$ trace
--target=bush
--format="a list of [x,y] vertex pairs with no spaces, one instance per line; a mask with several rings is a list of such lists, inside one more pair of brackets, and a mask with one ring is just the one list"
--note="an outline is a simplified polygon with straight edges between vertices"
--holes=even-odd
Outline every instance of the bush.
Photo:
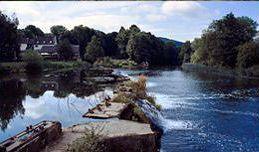
[[36,51],[32,50],[30,50],[26,51],[26,52],[22,54],[22,58],[27,64],[25,68],[27,73],[36,74],[36,73],[40,73],[42,70],[43,66],[42,61],[43,63],[43,59],[41,55]]
[[98,128],[96,128],[88,129],[86,127],[86,130],[84,136],[75,140],[71,145],[68,145],[68,147],[67,152],[103,152],[105,151],[105,147],[103,143],[102,142],[102,135],[101,137],[100,132],[103,131]]
[[118,99],[116,96],[116,102],[130,102],[132,100],[140,100],[138,99],[146,100],[154,106],[159,110],[161,110],[161,106],[157,104],[156,105],[155,97],[152,96],[147,94],[146,89],[146,83],[147,79],[146,77],[141,75],[137,81],[128,81],[123,84],[125,87],[132,91],[130,94],[123,93],[119,93],[118,95]]
[[131,60],[119,59],[113,59],[109,57],[104,57],[99,59],[93,64],[98,65],[104,66],[106,67],[121,68],[128,68],[132,67],[137,66],[137,63]]
[[238,52],[237,58],[237,62],[236,66],[241,69],[246,68],[252,67],[254,65],[259,64],[259,45],[254,42],[248,42],[241,45],[237,48]]

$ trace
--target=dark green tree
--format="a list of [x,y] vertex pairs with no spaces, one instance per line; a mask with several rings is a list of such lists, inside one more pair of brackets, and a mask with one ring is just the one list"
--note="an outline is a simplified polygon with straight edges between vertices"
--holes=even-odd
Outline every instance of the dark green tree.
[[96,36],[93,36],[91,40],[91,42],[89,42],[85,50],[86,50],[85,56],[85,60],[90,62],[93,63],[100,57],[103,57],[104,55],[104,51],[102,47],[101,42]]
[[120,54],[120,57],[125,59],[128,58],[128,55],[126,51],[127,44],[129,40],[129,34],[127,30],[123,27],[120,28],[122,29],[120,29],[116,38],[116,40]]
[[27,38],[32,38],[30,39],[34,38],[44,36],[44,32],[39,28],[33,25],[29,25],[24,28],[26,29],[23,29],[24,36]]
[[119,57],[120,54],[119,53],[118,46],[116,40],[116,38],[118,34],[117,32],[111,32],[113,33],[109,33],[106,35],[107,49],[105,51],[105,56],[115,57]]
[[73,30],[71,32],[71,37],[76,40],[78,45],[79,45],[79,50],[81,58],[83,59],[85,51],[85,48],[89,42],[90,42],[93,35],[95,35],[95,31],[94,30],[82,25],[78,26],[75,26]]
[[55,35],[58,43],[59,43],[60,38],[62,34],[64,34],[67,30],[64,26],[60,25],[55,25],[50,28],[51,33]]
[[0,11],[0,62],[5,61],[11,61],[19,59],[19,54],[20,52],[18,40],[18,34],[17,27],[19,23],[17,18],[14,16],[11,18],[4,14]]
[[59,59],[62,60],[69,61],[67,60],[72,60],[74,56],[73,50],[70,43],[68,39],[64,39],[66,40],[62,40],[58,45],[58,49]]
[[191,61],[191,56],[193,52],[193,50],[192,50],[190,41],[186,41],[181,47],[179,55],[179,62],[182,63],[187,63]]
[[175,66],[179,65],[178,60],[178,50],[173,42],[167,42],[164,44],[163,55],[163,61],[162,59],[163,63],[161,64],[166,65],[171,65]]
[[237,67],[241,69],[246,68],[248,68],[254,65],[258,65],[259,63],[259,44],[255,44],[257,43],[250,41],[252,42],[248,42],[241,45],[237,48],[238,52],[237,59]]
[[246,42],[251,41],[256,32],[257,23],[251,19],[247,17],[235,17],[233,13],[229,13],[221,19],[213,21],[210,25],[208,29],[206,30],[202,36],[202,37],[204,44],[202,53],[207,55],[207,58],[205,62],[209,65],[231,67],[231,68],[235,67],[236,63],[236,60],[238,52],[236,48],[240,45]]

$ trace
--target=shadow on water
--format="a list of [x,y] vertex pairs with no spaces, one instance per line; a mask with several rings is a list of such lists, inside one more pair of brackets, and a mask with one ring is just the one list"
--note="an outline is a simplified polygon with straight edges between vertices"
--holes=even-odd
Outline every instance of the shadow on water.
[[100,85],[93,81],[90,81],[85,77],[90,75],[84,70],[72,70],[63,72],[34,75],[13,75],[0,78],[0,126],[2,131],[0,131],[0,141],[16,133],[31,123],[36,123],[45,119],[52,119],[60,121],[66,126],[74,123],[78,120],[81,121],[86,120],[81,118],[82,114],[87,111],[88,108],[98,103],[101,97],[95,93],[105,91],[106,86]]

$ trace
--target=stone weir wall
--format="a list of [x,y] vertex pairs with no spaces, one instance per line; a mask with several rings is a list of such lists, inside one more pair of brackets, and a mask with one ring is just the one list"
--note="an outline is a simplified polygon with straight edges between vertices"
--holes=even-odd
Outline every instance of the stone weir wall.
[[[134,111],[135,105],[131,103],[126,103],[114,102],[114,98],[119,94],[115,94],[112,98],[108,98],[93,108],[88,110],[83,116],[83,117],[95,119],[95,122],[89,123],[85,123],[74,125],[68,128],[63,129],[61,138],[50,144],[42,152],[64,152],[68,150],[71,145],[75,145],[75,141],[84,138],[87,132],[88,132],[92,129],[93,133],[98,135],[102,139],[98,142],[102,143],[102,152],[156,152],[160,150],[160,145],[161,133],[153,129],[149,122],[148,118],[144,115],[140,114],[136,114]],[[90,139],[84,139],[84,142],[87,144],[91,143]],[[123,77],[123,80],[128,80],[128,78]],[[96,150],[93,151],[97,152]]]

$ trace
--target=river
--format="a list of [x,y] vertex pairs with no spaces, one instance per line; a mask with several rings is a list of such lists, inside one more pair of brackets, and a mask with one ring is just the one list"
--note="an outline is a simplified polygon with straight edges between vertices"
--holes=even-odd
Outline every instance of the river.
[[162,137],[161,144],[161,148],[163,152],[205,152],[209,151],[216,152],[239,152],[249,151],[254,152],[259,151],[259,94],[258,90],[259,82],[250,80],[243,80],[227,77],[211,75],[199,73],[187,73],[180,70],[165,69],[163,70],[137,71],[123,71],[134,77],[135,79],[140,72],[148,75],[148,92],[156,97],[157,101],[162,107],[162,113],[167,122],[165,125],[166,130]]
[[[230,151],[259,151],[259,102],[258,93],[259,82],[250,80],[241,80],[233,78],[197,73],[187,73],[183,71],[175,69],[159,69],[161,70],[137,71],[123,71],[134,79],[141,73],[148,75],[148,92],[156,97],[157,101],[162,107],[162,114],[166,121],[165,126],[165,131],[161,140],[161,151],[166,152],[191,152],[211,151],[215,152]],[[77,123],[92,121],[94,120],[82,118],[82,114],[86,112],[88,108],[95,106],[106,95],[111,93],[112,87],[93,87],[81,82],[80,74],[63,74],[61,75],[47,75],[36,77],[18,77],[1,79],[0,84],[0,125],[1,129],[0,134],[0,141],[19,132],[29,124],[34,124],[43,120],[56,120],[61,121],[64,127]]]

